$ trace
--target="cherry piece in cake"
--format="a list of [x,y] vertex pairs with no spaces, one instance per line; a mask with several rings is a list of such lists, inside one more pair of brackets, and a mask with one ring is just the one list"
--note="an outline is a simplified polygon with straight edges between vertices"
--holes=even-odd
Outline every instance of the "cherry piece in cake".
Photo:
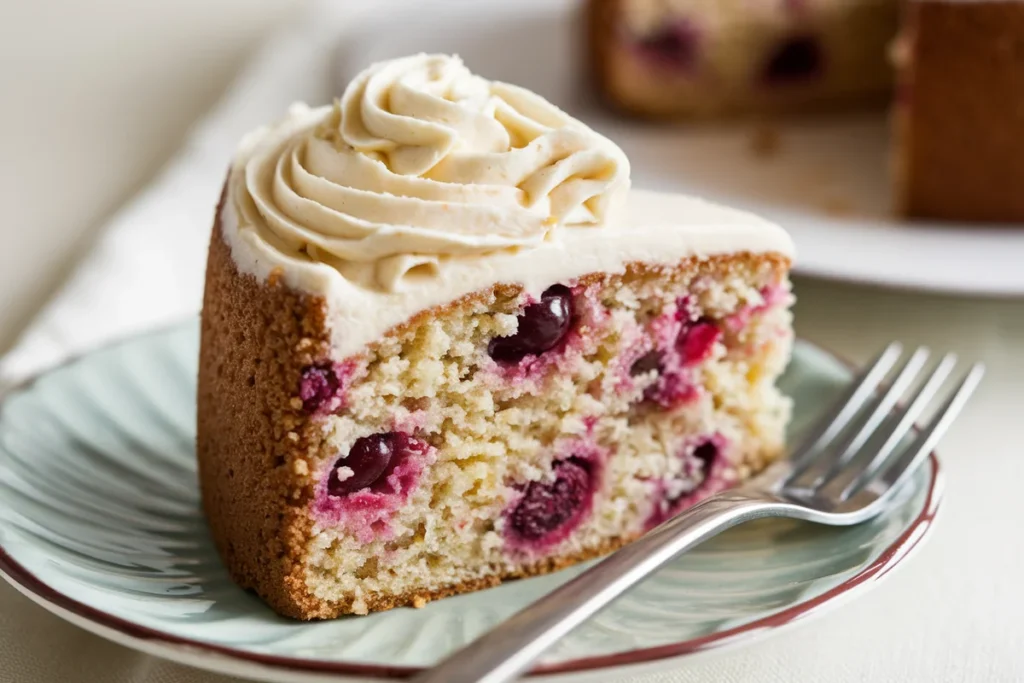
[[780,43],[770,55],[762,72],[762,81],[769,85],[797,83],[819,76],[823,66],[823,55],[820,41],[811,35],[792,36]]
[[714,323],[704,318],[691,325],[684,327],[676,341],[677,347],[682,357],[684,365],[693,365],[703,362],[709,357],[713,347],[721,336],[721,329]]
[[653,371],[662,372],[663,368],[663,356],[659,351],[655,350],[649,352],[634,362],[630,369],[630,375],[635,377]]
[[570,290],[562,285],[554,285],[543,293],[540,301],[527,306],[519,317],[518,330],[513,336],[493,338],[489,343],[488,352],[493,359],[500,362],[514,363],[529,355],[538,355],[556,346],[567,334],[571,325],[573,313],[572,295]]
[[576,458],[570,458],[557,464],[555,481],[549,483],[535,482],[530,483],[520,501],[509,517],[510,526],[520,538],[532,541],[539,541],[578,520],[592,491],[590,467],[586,461]]
[[718,457],[719,453],[719,448],[714,439],[708,439],[695,448],[692,455],[696,458],[701,465],[701,470],[705,478],[710,474],[715,461]]
[[696,460],[697,469],[687,468],[687,477],[692,480],[683,485],[683,483],[663,482],[660,487],[664,497],[656,506],[646,524],[647,529],[652,529],[698,501],[693,496],[702,489],[711,493],[707,487],[716,461],[720,457],[722,440],[717,435],[706,439],[693,448],[688,457]]
[[317,411],[326,403],[337,395],[340,387],[340,382],[334,367],[328,363],[324,363],[307,367],[302,372],[299,388],[299,396],[303,403],[303,409],[308,413],[313,413]]
[[699,56],[699,36],[698,32],[692,23],[684,20],[664,26],[654,33],[641,39],[638,44],[640,51],[652,61],[666,67],[670,67],[682,72],[691,71],[695,66]]
[[[328,494],[334,496],[342,496],[371,486],[381,479],[393,462],[402,457],[406,448],[408,439],[404,434],[390,432],[358,438],[347,456],[335,462],[328,481]],[[343,467],[352,470],[352,475],[345,479],[340,478],[338,470]]]

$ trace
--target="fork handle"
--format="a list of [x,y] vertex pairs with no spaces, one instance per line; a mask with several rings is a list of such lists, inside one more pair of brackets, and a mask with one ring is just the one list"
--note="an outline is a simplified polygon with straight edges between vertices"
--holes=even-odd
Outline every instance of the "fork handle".
[[415,683],[501,683],[513,680],[552,645],[639,582],[678,555],[728,528],[747,520],[772,515],[775,504],[726,491],[710,498],[684,512],[606,558],[598,564],[522,610],[481,637],[455,652],[433,668],[412,679]]

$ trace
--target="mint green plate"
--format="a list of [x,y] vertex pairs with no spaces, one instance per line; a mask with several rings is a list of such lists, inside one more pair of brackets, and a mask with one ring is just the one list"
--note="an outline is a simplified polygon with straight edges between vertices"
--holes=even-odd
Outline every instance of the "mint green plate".
[[[97,351],[52,371],[7,396],[0,407],[0,575],[35,602],[78,625],[129,647],[223,673],[279,681],[395,679],[438,659],[578,573],[581,567],[432,603],[422,610],[405,609],[320,623],[299,623],[279,618],[255,598],[232,585],[211,544],[199,506],[193,450],[198,325],[190,322]],[[941,496],[934,456],[888,514],[868,524],[842,529],[770,520],[740,526],[682,557],[567,638],[543,659],[536,672],[543,678],[606,680],[612,668],[671,663],[681,657],[746,640],[808,617],[875,584],[914,549],[930,529]],[[782,386],[795,400],[794,434],[807,427],[851,377],[843,362],[809,343],[800,341]]]

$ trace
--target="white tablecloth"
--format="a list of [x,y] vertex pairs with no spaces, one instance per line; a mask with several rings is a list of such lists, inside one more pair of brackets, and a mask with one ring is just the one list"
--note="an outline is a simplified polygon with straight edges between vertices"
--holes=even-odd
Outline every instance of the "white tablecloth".
[[[831,613],[754,644],[701,658],[660,673],[626,673],[618,679],[635,683],[922,682],[1024,682],[1024,584],[1020,579],[1024,555],[1020,518],[1024,516],[1022,437],[1024,372],[1024,302],[973,300],[894,292],[798,279],[797,332],[859,362],[891,338],[960,351],[965,358],[986,360],[991,370],[979,393],[940,448],[947,477],[946,498],[935,533],[923,549],[870,594]],[[293,100],[326,101],[336,90],[337,28],[349,12],[384,11],[390,3],[330,3],[313,3],[310,15],[283,30],[257,57],[209,118],[198,125],[185,148],[148,189],[116,215],[99,244],[14,350],[0,362],[0,388],[66,357],[117,337],[195,313],[201,296],[203,260],[211,215],[225,167],[240,134],[276,116]],[[210,683],[227,679],[142,655],[95,637],[48,614],[6,586],[0,586],[0,682]]]

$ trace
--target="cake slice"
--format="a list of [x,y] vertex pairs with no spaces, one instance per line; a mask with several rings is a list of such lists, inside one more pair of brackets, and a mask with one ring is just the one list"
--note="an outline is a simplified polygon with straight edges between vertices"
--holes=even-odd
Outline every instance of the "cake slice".
[[529,91],[473,76],[456,58],[420,55],[372,66],[357,77],[333,107],[293,109],[284,121],[248,136],[231,167],[211,239],[203,313],[198,394],[198,458],[203,501],[213,538],[235,582],[256,592],[280,614],[308,620],[410,605],[556,569],[613,550],[701,499],[749,477],[782,452],[789,405],[773,383],[788,361],[792,337],[788,274],[792,245],[783,230],[756,217],[691,198],[629,190],[629,162],[617,146]]
[[897,210],[908,217],[965,221],[1024,222],[1024,3],[1019,1],[917,0],[908,3],[906,23],[894,54],[899,68],[899,86],[894,111],[894,178]]
[[893,70],[887,62],[887,46],[897,32],[899,0],[778,0],[774,2],[750,2],[746,0],[591,0],[587,3],[590,62],[596,82],[607,100],[621,109],[646,116],[704,118],[726,115],[786,113],[861,103],[881,103],[890,94]]

